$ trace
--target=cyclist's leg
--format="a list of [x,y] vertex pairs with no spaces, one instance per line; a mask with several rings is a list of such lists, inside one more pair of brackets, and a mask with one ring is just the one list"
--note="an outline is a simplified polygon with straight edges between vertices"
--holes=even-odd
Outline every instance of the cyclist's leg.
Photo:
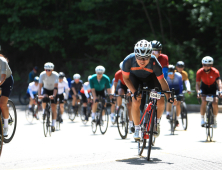
[[166,118],[169,119],[170,118],[170,114],[172,105],[171,103],[167,102],[166,107]]
[[88,117],[86,113],[87,113],[87,99],[84,93],[80,93],[82,97],[82,100],[83,104],[82,105],[83,113],[86,117],[85,116],[85,120],[88,120]]
[[181,98],[179,97],[177,97],[176,111],[176,116],[177,114],[176,119],[176,126],[179,126],[179,122],[178,119],[181,112]]
[[73,93],[72,97],[73,101],[72,99],[72,106],[74,110],[75,108],[75,104],[77,99],[75,95]]
[[53,104],[51,99],[51,103],[52,117],[52,126],[55,127],[56,120],[57,116],[56,103],[54,102]]

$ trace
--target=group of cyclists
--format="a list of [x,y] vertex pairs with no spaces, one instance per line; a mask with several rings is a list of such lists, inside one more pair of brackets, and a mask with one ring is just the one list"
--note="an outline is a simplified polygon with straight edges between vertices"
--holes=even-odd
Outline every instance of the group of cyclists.
[[[41,72],[39,77],[35,75],[33,82],[29,83],[28,87],[27,94],[30,99],[29,106],[30,111],[33,111],[33,105],[35,102],[35,96],[38,95],[38,99],[42,99],[43,119],[45,119],[45,113],[46,104],[50,98],[52,114],[52,122],[51,131],[54,132],[57,115],[56,111],[57,102],[59,103],[62,117],[64,110],[64,103],[69,99],[70,95],[72,99],[72,106],[73,110],[77,109],[80,96],[82,101],[82,111],[85,116],[85,118],[88,122],[88,116],[86,113],[88,103],[92,101],[92,111],[91,118],[94,122],[97,110],[98,96],[105,98],[107,96],[112,100],[116,95],[127,95],[131,98],[127,105],[129,120],[129,133],[132,133],[131,127],[135,126],[134,139],[140,139],[140,118],[145,102],[144,96],[138,93],[138,88],[140,84],[147,86],[151,89],[158,87],[160,90],[167,91],[174,89],[175,90],[176,100],[169,94],[165,94],[167,103],[166,106],[166,118],[170,119],[170,110],[172,104],[176,105],[176,112],[177,118],[176,125],[179,126],[178,118],[181,112],[180,103],[181,100],[180,95],[183,90],[183,81],[187,91],[190,95],[191,89],[188,74],[184,70],[185,65],[183,61],[178,61],[175,65],[169,64],[168,56],[162,53],[162,44],[158,41],[155,40],[150,42],[146,40],[140,40],[135,45],[134,52],[128,55],[119,65],[119,70],[114,74],[113,84],[110,83],[110,78],[105,74],[105,68],[100,65],[95,68],[95,74],[88,76],[88,80],[84,83],[82,82],[80,74],[74,74],[70,86],[63,72],[57,73],[54,69],[54,64],[50,62],[45,63],[43,72]],[[206,109],[206,97],[200,95],[203,94],[216,94],[217,91],[221,97],[222,89],[219,71],[213,67],[214,58],[207,56],[202,59],[203,67],[198,70],[196,76],[196,85],[197,97],[202,99],[200,111],[201,115],[201,126],[205,125],[204,116]],[[7,102],[13,86],[13,79],[11,70],[8,64],[7,58],[0,54],[0,70],[1,74],[0,85],[1,90],[0,105],[4,122],[3,123],[4,136],[7,136],[8,116]],[[165,108],[165,100],[163,97],[157,101],[157,119],[154,125],[155,137],[158,137],[160,133],[160,121]],[[116,110],[121,106],[122,100],[120,96],[118,96],[116,101],[111,104],[111,113],[110,115],[112,123],[115,123]],[[214,97],[213,105],[214,121],[214,128],[217,128],[218,97]],[[61,123],[64,121],[61,118]]]

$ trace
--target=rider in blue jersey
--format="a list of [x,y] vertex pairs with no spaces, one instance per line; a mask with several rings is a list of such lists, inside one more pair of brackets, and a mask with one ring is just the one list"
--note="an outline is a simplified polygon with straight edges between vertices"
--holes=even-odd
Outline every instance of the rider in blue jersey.
[[[181,105],[181,98],[180,94],[181,94],[183,90],[183,86],[182,75],[180,73],[176,72],[175,71],[175,66],[173,65],[169,65],[168,68],[168,76],[166,80],[167,80],[170,90],[173,88],[174,88],[175,92],[175,94],[177,97],[176,111],[177,117],[176,116],[177,121],[176,122],[176,126],[179,126],[179,123],[178,118],[180,114],[181,110],[180,103]],[[169,103],[167,103],[166,114],[166,118],[169,119],[170,117],[169,113],[170,113],[171,108],[171,104]]]

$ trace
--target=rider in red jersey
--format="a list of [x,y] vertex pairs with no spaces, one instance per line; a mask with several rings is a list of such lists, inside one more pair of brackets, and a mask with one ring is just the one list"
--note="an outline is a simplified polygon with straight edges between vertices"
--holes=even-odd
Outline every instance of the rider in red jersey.
[[[212,57],[208,56],[207,56],[202,59],[202,63],[203,67],[198,70],[196,74],[196,87],[197,95],[198,99],[200,97],[200,93],[203,94],[207,95],[208,94],[215,94],[216,96],[216,92],[219,88],[219,94],[221,97],[222,91],[221,80],[219,71],[216,68],[212,67],[214,61]],[[201,115],[201,126],[205,126],[204,115],[206,111],[206,103],[207,105],[206,97],[201,97],[202,102],[201,105],[200,111]],[[218,98],[214,96],[214,100],[212,104],[213,108],[214,120],[214,128],[217,128],[217,120],[216,120],[218,112]]]

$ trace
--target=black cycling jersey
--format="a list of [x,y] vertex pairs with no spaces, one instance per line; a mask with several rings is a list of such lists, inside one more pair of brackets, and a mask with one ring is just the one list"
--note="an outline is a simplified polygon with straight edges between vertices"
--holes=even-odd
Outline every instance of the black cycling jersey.
[[83,86],[83,84],[82,79],[81,81],[80,79],[78,84],[74,82],[76,81],[72,80],[71,83],[71,87],[74,87],[77,93],[80,92],[80,91]]
[[153,72],[156,75],[157,79],[162,79],[164,77],[163,74],[161,65],[158,61],[156,57],[153,55],[152,54],[149,63],[143,68],[138,65],[135,57],[135,53],[132,53],[126,57],[123,62],[123,70],[122,68],[123,74],[128,75],[131,73],[132,73],[137,77],[141,78],[145,78],[152,74]]

